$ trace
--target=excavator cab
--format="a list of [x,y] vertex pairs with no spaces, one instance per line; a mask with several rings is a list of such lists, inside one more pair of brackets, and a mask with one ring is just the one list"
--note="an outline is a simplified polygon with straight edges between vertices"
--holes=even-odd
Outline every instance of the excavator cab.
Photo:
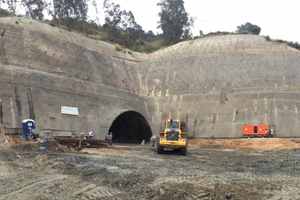
[[170,129],[174,129],[172,128],[177,129],[179,128],[179,122],[175,121],[174,123],[172,119],[168,122],[167,123],[167,127],[165,128]]

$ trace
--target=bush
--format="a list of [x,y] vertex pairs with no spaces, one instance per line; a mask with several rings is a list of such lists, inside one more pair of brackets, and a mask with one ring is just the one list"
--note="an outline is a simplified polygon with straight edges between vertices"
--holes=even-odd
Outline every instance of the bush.
[[245,30],[243,31],[237,33],[239,34],[251,34],[251,33]]
[[90,39],[96,40],[100,40],[100,39],[94,36],[88,35],[86,35],[84,36]]
[[275,40],[277,41],[275,42],[284,43],[284,41],[280,39],[279,40]]
[[266,40],[269,41],[271,40],[269,36],[265,36]]
[[145,45],[145,43],[142,39],[138,39],[136,42],[137,45]]
[[9,17],[13,16],[13,13],[8,11],[9,10],[1,9],[0,7],[0,17]]
[[116,44],[114,44],[116,52],[117,51],[121,51],[122,49],[120,45]]
[[55,24],[51,22],[49,25],[53,27],[55,27]]
[[284,43],[293,48],[300,50],[300,44],[297,42],[293,43],[295,42],[291,42],[279,39],[270,39],[271,41],[280,43]]
[[19,24],[19,22],[17,21],[15,21],[15,24]]

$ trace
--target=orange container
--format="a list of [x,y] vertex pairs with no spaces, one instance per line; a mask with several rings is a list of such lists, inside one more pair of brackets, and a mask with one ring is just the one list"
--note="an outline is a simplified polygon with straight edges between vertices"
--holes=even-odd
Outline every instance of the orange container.
[[243,128],[243,136],[252,137],[265,137],[269,136],[269,129],[268,125],[244,125]]

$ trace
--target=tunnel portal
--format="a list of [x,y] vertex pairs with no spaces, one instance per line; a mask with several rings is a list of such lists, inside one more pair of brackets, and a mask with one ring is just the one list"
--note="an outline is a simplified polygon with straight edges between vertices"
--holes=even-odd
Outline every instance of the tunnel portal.
[[132,111],[127,111],[118,116],[114,121],[111,126],[109,130],[109,132],[113,132],[113,140],[114,142],[127,143],[140,143],[144,140],[149,142],[152,135],[151,129],[148,123],[144,117],[140,114],[136,112]]

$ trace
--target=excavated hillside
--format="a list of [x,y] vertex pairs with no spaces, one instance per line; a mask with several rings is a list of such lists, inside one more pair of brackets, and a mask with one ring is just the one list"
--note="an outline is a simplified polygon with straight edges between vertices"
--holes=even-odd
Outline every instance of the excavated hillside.
[[[297,137],[299,126],[299,71],[300,55],[299,51],[282,44],[267,41],[264,37],[249,35],[234,35],[203,38],[183,42],[151,54],[129,53],[125,51],[118,52],[113,45],[100,41],[92,40],[75,33],[70,32],[35,21],[23,18],[0,18],[0,32],[5,33],[1,36],[0,55],[0,99],[1,105],[0,124],[6,127],[21,127],[22,119],[33,118],[38,129],[55,129],[61,133],[94,131],[97,138],[103,138],[108,130],[115,132],[115,139],[122,142],[135,142],[148,139],[161,129],[166,118],[182,119],[186,124],[188,137],[201,138],[222,138],[241,137],[243,124],[263,124],[272,125],[278,137]],[[61,113],[61,106],[78,108],[78,115],[66,115]]]

